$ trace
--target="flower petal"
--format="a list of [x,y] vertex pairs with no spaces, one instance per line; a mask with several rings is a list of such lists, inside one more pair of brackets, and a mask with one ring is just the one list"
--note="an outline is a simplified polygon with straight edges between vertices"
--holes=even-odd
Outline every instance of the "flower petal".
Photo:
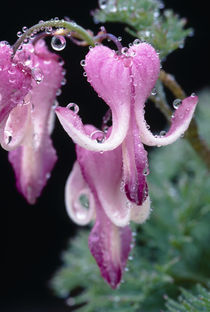
[[46,184],[50,176],[50,173],[57,159],[55,151],[52,145],[51,141],[47,136],[43,138],[42,143],[38,148],[34,148],[32,141],[33,140],[32,136],[28,136],[28,141],[25,140],[23,145],[20,146],[14,150],[9,152],[9,160],[14,168],[16,179],[16,184],[17,188],[21,194],[25,197],[30,204],[35,204],[36,200],[40,195],[43,188]]
[[147,220],[149,216],[151,211],[150,206],[150,199],[148,195],[146,199],[141,206],[136,206],[138,205],[133,204],[131,210],[131,221],[135,221],[133,222],[141,224],[143,223]]
[[169,144],[175,141],[185,132],[188,127],[191,120],[198,101],[198,98],[195,96],[191,96],[183,100],[181,104],[176,111],[172,120],[172,124],[169,130],[165,136],[154,136],[148,129],[144,116],[144,107],[146,99],[150,94],[151,91],[154,86],[159,74],[159,59],[156,52],[150,45],[146,44],[140,44],[136,47],[131,48],[135,51],[136,55],[133,59],[132,71],[135,99],[135,111],[136,119],[139,130],[140,137],[143,143],[151,146],[156,145],[160,146]]
[[[85,225],[89,223],[94,217],[95,213],[95,208],[94,199],[92,194],[89,188],[82,175],[78,162],[75,162],[72,170],[67,180],[65,188],[65,202],[68,214],[71,219],[76,223],[80,225]],[[82,206],[81,201],[84,198],[84,203]]]
[[81,119],[74,113],[66,108],[57,107],[56,112],[58,117],[65,130],[73,140],[77,144],[84,148],[94,151],[106,151],[111,150],[119,146],[124,139],[126,135],[128,128],[130,112],[131,88],[130,81],[130,71],[128,65],[127,67],[118,55],[112,50],[104,46],[97,46],[89,51],[85,60],[85,70],[87,74],[87,79],[101,98],[108,104],[112,111],[112,123],[113,121],[112,131],[109,137],[99,144],[86,135],[83,126]]
[[89,239],[89,246],[90,250],[96,261],[100,269],[101,273],[103,277],[114,290],[119,284],[121,280],[122,276],[131,247],[131,241],[132,237],[130,228],[127,226],[123,227],[118,227],[111,222],[103,211],[102,207],[100,207],[100,203],[96,202],[97,207],[96,209],[97,213],[96,222],[90,234]]
[[[112,222],[117,226],[124,226],[128,224],[130,219],[130,207],[128,204],[128,200],[122,188],[122,160],[121,147],[115,149],[111,151],[104,152],[102,153],[89,151],[78,146],[76,148],[77,155],[77,159],[80,165],[83,176],[90,188],[95,197],[97,197],[103,207],[104,211]],[[92,133],[96,129],[92,126],[86,126],[85,129],[87,134]]]
[[[48,51],[43,41],[37,41],[35,48],[35,53],[29,53],[31,49],[30,44],[25,48],[30,50],[28,51],[23,51],[18,56],[21,61],[31,67],[31,70],[35,70],[41,74],[40,80],[36,79],[32,81],[32,88],[30,102],[31,111],[26,133],[20,147],[10,153],[9,158],[14,168],[17,181],[17,186],[19,190],[31,204],[35,203],[36,199],[40,194],[48,179],[51,171],[57,159],[55,150],[54,149],[48,132],[51,131],[52,125],[49,128],[49,120],[52,120],[52,107],[55,101],[57,91],[60,86],[63,78],[62,69],[58,61],[58,57],[54,54]],[[30,63],[28,57],[28,56],[30,56]]]
[[148,173],[148,166],[147,153],[143,145],[140,140],[139,131],[136,124],[135,119],[132,115],[129,130],[127,135],[122,145],[123,169],[123,179],[125,187],[125,192],[127,196],[130,201],[140,205],[144,202],[148,195],[148,189],[146,180],[146,176]]
[[12,48],[8,44],[4,42],[0,42],[0,82],[1,80],[0,87],[0,144],[2,144],[5,149],[6,146],[5,141],[5,137],[4,128],[7,121],[8,115],[12,109],[19,105],[24,104],[24,98],[27,94],[31,88],[31,76],[29,72],[28,68],[24,67],[22,63],[12,60]]

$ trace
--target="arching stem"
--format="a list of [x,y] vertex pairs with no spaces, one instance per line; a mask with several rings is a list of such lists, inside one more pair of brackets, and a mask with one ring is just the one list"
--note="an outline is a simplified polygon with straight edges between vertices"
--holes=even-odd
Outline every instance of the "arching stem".
[[26,31],[22,35],[16,42],[13,46],[13,49],[14,55],[18,49],[24,42],[26,40],[33,34],[48,28],[63,28],[69,32],[73,31],[78,34],[81,39],[87,42],[88,45],[94,46],[95,42],[94,37],[91,36],[89,32],[80,26],[73,22],[62,20],[48,20],[50,21],[45,21],[37,24],[33,26]]

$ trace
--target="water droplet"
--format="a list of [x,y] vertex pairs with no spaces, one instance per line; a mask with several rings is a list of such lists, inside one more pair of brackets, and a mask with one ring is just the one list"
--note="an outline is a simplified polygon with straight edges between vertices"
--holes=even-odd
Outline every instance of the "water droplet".
[[151,92],[151,96],[152,94],[153,96],[157,94],[157,92],[156,88],[153,88]]
[[104,10],[105,9],[106,9],[107,4],[107,0],[99,0],[99,5],[100,9]]
[[163,129],[160,133],[160,136],[165,136],[166,135],[166,131],[164,130]]
[[192,92],[191,97],[195,97],[196,95],[197,94],[193,93]]
[[66,46],[66,41],[64,37],[62,36],[53,36],[51,41],[51,45],[54,50],[59,51],[63,50]]
[[122,37],[120,35],[118,38],[118,41],[122,41]]
[[84,67],[86,64],[84,58],[82,61],[81,59],[80,65]]
[[103,143],[105,139],[105,133],[99,130],[97,130],[93,132],[90,136],[90,138],[97,141],[97,143]]
[[32,71],[32,75],[35,80],[37,84],[40,84],[42,81],[44,77],[42,71],[38,68],[33,68]]
[[61,82],[61,85],[65,85],[67,81],[64,77]]
[[27,26],[23,26],[22,29],[23,32],[26,32],[28,30]]
[[141,40],[139,39],[135,39],[133,43],[135,45],[139,45],[141,42]]
[[129,268],[125,267],[124,271],[127,272],[129,271]]
[[146,168],[143,170],[143,175],[146,176],[150,173],[149,172],[148,167],[144,167]]
[[17,37],[21,38],[20,37],[22,36],[22,32],[20,31],[17,32]]
[[69,103],[66,107],[70,110],[74,112],[76,115],[79,111],[79,106],[77,104],[73,103]]
[[132,258],[134,257],[130,256],[129,255],[128,260],[132,261],[134,259]]
[[59,88],[56,93],[56,97],[57,96],[61,95],[62,92],[60,88]]
[[181,99],[176,99],[173,101],[173,105],[174,109],[179,109],[177,108],[181,105],[182,101]]
[[127,47],[123,47],[121,50],[121,53],[127,56],[128,54],[128,48]]
[[87,73],[85,72],[83,72],[83,76],[86,77],[87,77]]

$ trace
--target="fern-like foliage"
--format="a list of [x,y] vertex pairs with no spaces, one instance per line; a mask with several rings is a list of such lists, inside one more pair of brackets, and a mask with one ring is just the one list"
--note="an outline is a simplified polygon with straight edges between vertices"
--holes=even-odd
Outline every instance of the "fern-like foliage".
[[168,309],[166,312],[209,312],[210,310],[210,292],[206,289],[199,285],[198,284],[196,294],[192,294],[192,293],[184,289],[181,289],[181,295],[178,300],[178,302],[171,299],[167,299],[167,303],[166,305]]
[[185,37],[192,35],[193,33],[192,29],[185,29],[186,19],[180,17],[171,10],[163,10],[163,3],[156,0],[117,0],[119,1],[111,0],[101,0],[99,3],[99,8],[93,13],[95,21],[103,23],[108,22],[115,22],[124,23],[126,26],[126,31],[136,38],[151,43],[160,53],[160,57],[163,58],[176,49],[184,46]]

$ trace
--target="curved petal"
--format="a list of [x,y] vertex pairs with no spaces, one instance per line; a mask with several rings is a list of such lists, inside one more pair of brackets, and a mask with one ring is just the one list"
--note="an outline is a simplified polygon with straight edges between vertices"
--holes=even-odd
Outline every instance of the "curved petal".
[[148,166],[147,153],[143,145],[140,140],[139,135],[139,131],[136,124],[134,116],[131,116],[131,120],[129,130],[127,135],[122,145],[123,169],[123,178],[125,191],[126,195],[130,201],[140,205],[144,202],[148,195],[148,188],[146,180],[146,176],[148,173]]
[[138,125],[140,137],[143,143],[151,146],[156,145],[160,146],[169,144],[175,141],[185,132],[188,127],[191,120],[198,101],[198,98],[195,96],[191,96],[183,100],[181,104],[176,111],[172,120],[172,124],[169,130],[165,136],[154,136],[149,130],[144,117],[144,107],[146,99],[150,94],[151,91],[154,86],[159,74],[159,59],[156,52],[150,45],[146,44],[140,44],[136,47],[132,47],[133,51],[135,51],[136,55],[133,59],[132,71],[134,91],[134,106],[137,124]]
[[123,227],[118,227],[111,222],[103,211],[102,207],[100,207],[100,204],[97,200],[96,203],[97,217],[96,222],[90,234],[89,239],[89,246],[90,250],[96,261],[100,269],[101,273],[103,277],[114,290],[119,284],[121,280],[124,269],[125,268],[129,253],[131,249],[131,243],[132,237],[130,228],[127,226]]
[[168,131],[165,136],[154,135],[149,131],[143,116],[143,111],[139,110],[136,110],[136,116],[138,125],[140,132],[140,136],[143,143],[152,146],[162,146],[170,144],[174,142],[183,135],[189,126],[195,110],[196,106],[198,102],[198,96],[191,96],[184,99],[181,104],[175,112],[171,119],[172,123]]
[[85,61],[85,70],[87,74],[87,78],[97,93],[110,106],[112,113],[112,123],[113,121],[112,131],[109,137],[99,144],[95,140],[91,140],[85,133],[81,119],[74,113],[66,108],[57,107],[56,112],[61,123],[65,130],[73,140],[77,144],[84,148],[94,151],[106,151],[114,149],[121,144],[125,137],[128,129],[130,112],[131,90],[130,70],[128,66],[124,64],[121,56],[116,55],[116,52],[104,46],[95,46],[87,55]]
[[138,205],[133,204],[131,208],[131,221],[135,221],[133,222],[141,224],[143,223],[148,219],[151,211],[150,206],[150,199],[148,195],[146,199],[141,206],[136,206]]
[[[67,211],[70,218],[76,223],[80,225],[85,225],[89,223],[93,219],[95,215],[95,205],[93,196],[87,184],[82,176],[80,168],[78,162],[75,162],[72,170],[67,180],[65,188],[65,202]],[[81,204],[82,197],[85,198],[84,205]]]
[[[97,197],[99,201],[109,219],[117,226],[124,226],[128,224],[130,219],[130,207],[128,203],[128,200],[122,188],[122,161],[121,146],[111,151],[104,152],[102,153],[89,151],[78,146],[76,148],[78,162],[79,162],[82,173],[85,180],[89,186],[96,199]],[[87,134],[92,132],[96,129],[92,126],[86,126],[85,129]]]

